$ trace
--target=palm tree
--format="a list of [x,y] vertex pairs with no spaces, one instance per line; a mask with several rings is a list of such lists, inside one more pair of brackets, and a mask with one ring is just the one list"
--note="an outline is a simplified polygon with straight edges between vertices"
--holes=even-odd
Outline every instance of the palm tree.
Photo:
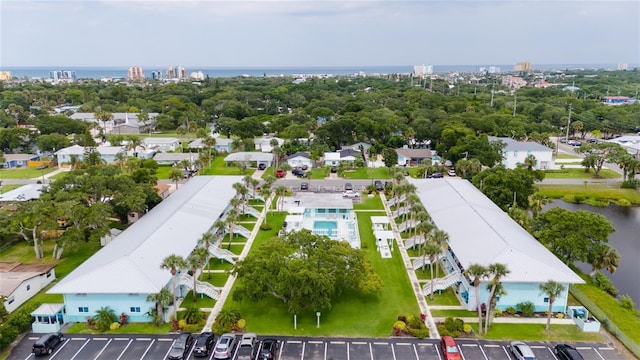
[[94,118],[99,121],[103,121],[103,127],[105,135],[106,133],[106,123],[113,120],[113,114],[107,111],[105,111],[99,110],[94,113]]
[[487,268],[479,264],[471,264],[466,271],[467,276],[473,277],[473,283],[477,305],[478,321],[478,331],[479,335],[482,335],[482,313],[481,302],[479,294],[479,287],[482,279],[487,277]]
[[[198,247],[203,247],[206,251],[206,263],[208,268],[207,277],[209,279],[211,275],[210,270],[210,257],[209,250],[211,243],[211,242],[215,241],[215,235],[209,232],[204,232],[198,242]],[[214,226],[216,226],[215,223]]]
[[287,188],[284,186],[282,185],[277,188],[276,189],[276,193],[278,196],[277,210],[280,211],[282,211],[282,207],[284,203],[284,197],[287,191]]
[[192,273],[193,283],[193,295],[194,303],[197,299],[197,293],[196,289],[197,281],[197,270],[204,266],[205,262],[207,258],[208,252],[204,247],[196,247],[188,257],[187,256],[186,263],[190,268]]
[[540,289],[543,294],[547,295],[549,304],[549,308],[547,314],[547,319],[545,331],[548,332],[550,328],[550,322],[552,311],[553,304],[555,300],[565,289],[563,285],[553,280],[549,280],[545,283],[540,285]]
[[240,197],[242,204],[242,210],[241,212],[244,216],[245,212],[246,197],[248,193],[248,189],[241,183],[234,183],[232,186],[236,192],[236,194]]
[[109,330],[111,324],[117,321],[117,317],[114,310],[107,306],[106,307],[102,307],[96,311],[96,315],[93,316],[93,320],[97,329],[100,331],[104,331]]
[[[423,263],[426,263],[427,252],[426,249],[428,243],[430,243],[430,240],[434,226],[429,222],[425,222],[418,225],[417,228],[419,228],[419,232],[422,237],[423,241],[420,247],[420,252],[423,257]],[[426,270],[423,266],[423,272]]]
[[176,186],[176,190],[178,187],[178,182],[184,178],[184,172],[181,170],[173,167],[169,173],[169,177],[175,184]]
[[[442,230],[438,229],[433,232],[432,237],[432,241],[438,245],[439,246],[440,246],[443,251],[447,249],[448,248],[449,234]],[[438,264],[436,268],[436,276],[439,277],[439,261]]]
[[172,276],[172,284],[173,306],[174,313],[172,318],[177,319],[177,311],[176,288],[176,275],[179,270],[186,267],[186,261],[182,257],[178,255],[173,254],[164,258],[160,266],[161,269],[169,269]]
[[140,147],[144,148],[144,143],[142,139],[138,136],[128,136],[127,141],[128,139],[127,148],[127,149],[131,150],[135,158],[136,156],[137,158],[137,148]]
[[533,154],[529,154],[524,160],[522,165],[528,170],[534,170],[537,164],[537,160]]
[[589,276],[593,276],[598,270],[605,269],[612,274],[616,271],[621,259],[621,257],[616,249],[606,244],[599,244],[590,252],[589,257],[589,261],[592,266],[592,270]]
[[531,209],[534,218],[541,212],[543,207],[549,202],[548,198],[538,192],[535,193],[529,196],[528,200],[529,204],[529,208]]
[[428,214],[425,210],[421,203],[417,203],[412,207],[411,212],[411,217],[412,219],[420,223],[414,227],[414,236],[418,236],[418,228],[419,228],[421,224],[427,223],[431,224],[430,221],[430,217]]
[[147,297],[147,301],[154,302],[156,309],[156,313],[158,317],[157,321],[157,325],[162,325],[164,322],[164,308],[169,305],[172,300],[172,296],[170,291],[164,287],[157,293],[153,294],[149,294]]
[[214,148],[215,148],[216,142],[216,138],[209,136],[208,136],[203,139],[202,144],[205,146],[208,151],[209,155],[209,168],[211,165],[211,161],[213,157],[212,158],[212,153],[211,149]]
[[225,219],[225,225],[229,232],[229,242],[227,248],[229,251],[231,248],[231,246],[234,235],[233,228],[238,218],[238,213],[235,209],[231,209],[227,214],[227,216]]
[[497,301],[497,288],[501,283],[501,279],[505,276],[510,273],[510,271],[505,264],[499,263],[495,263],[489,265],[487,269],[489,274],[493,276],[490,282],[491,288],[489,298],[489,308],[487,309],[485,325],[485,335],[488,331],[488,328],[492,319],[495,308]]
[[275,164],[275,168],[278,169],[280,156],[281,157],[284,153],[284,150],[280,147],[278,146],[276,146],[272,148],[272,153],[274,156]]
[[271,189],[268,187],[263,187],[261,190],[261,194],[263,197],[265,201],[264,204],[264,208],[265,214],[264,221],[265,225],[268,225],[268,214],[269,210],[266,206],[268,198],[271,196]]
[[430,240],[425,247],[425,254],[429,259],[430,263],[429,268],[430,266],[431,280],[431,286],[430,299],[433,300],[434,296],[434,282],[435,282],[433,266],[436,261],[442,250],[440,246]]

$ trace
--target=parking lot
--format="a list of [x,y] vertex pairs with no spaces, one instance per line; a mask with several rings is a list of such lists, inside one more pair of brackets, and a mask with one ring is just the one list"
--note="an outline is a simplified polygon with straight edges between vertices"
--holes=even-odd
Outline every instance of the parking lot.
[[[293,338],[275,337],[282,342],[276,359],[285,360],[412,360],[443,359],[437,340],[426,339],[422,340],[410,338],[371,339],[319,338]],[[166,358],[175,336],[165,335],[121,335],[117,336],[85,335],[67,335],[65,342],[57,348],[48,359],[61,360],[160,360]],[[463,360],[515,360],[509,351],[507,342],[494,342],[467,340],[457,340]],[[574,344],[586,360],[625,360],[616,350],[604,344]],[[14,360],[35,359],[31,352],[31,346],[38,336],[34,334],[24,337],[8,358]],[[529,343],[538,360],[558,360],[551,351],[554,344],[534,342]],[[191,352],[188,359],[193,359]]]

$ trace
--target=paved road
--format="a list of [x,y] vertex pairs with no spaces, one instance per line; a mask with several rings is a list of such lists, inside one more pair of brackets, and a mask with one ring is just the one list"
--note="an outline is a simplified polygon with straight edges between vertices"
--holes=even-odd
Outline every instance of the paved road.
[[[422,340],[411,338],[319,338],[297,337],[276,337],[281,344],[275,360],[428,360],[433,359],[442,360],[442,354],[437,340]],[[175,336],[165,335],[68,335],[66,341],[47,359],[56,360],[160,360],[166,358]],[[467,340],[458,339],[457,343],[464,360],[515,360],[514,356],[509,351],[507,342]],[[607,344],[591,343],[574,344],[586,360],[624,360],[623,356]],[[30,347],[39,336],[30,333],[17,345],[9,356],[7,360],[34,360]],[[555,344],[539,342],[529,342],[537,360],[557,360],[551,349]],[[190,352],[189,359],[195,358]],[[210,357],[194,359],[212,359]]]

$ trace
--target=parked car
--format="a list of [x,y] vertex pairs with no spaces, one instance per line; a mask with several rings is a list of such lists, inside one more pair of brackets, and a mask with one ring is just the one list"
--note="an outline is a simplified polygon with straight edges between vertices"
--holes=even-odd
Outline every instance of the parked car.
[[281,178],[285,176],[285,171],[281,169],[278,169],[276,172],[276,176],[277,178]]
[[259,164],[258,165],[258,170],[265,170],[266,168],[266,164],[262,163],[261,163]]
[[202,332],[196,339],[193,353],[195,357],[208,356],[210,355],[210,352],[214,344],[214,334],[211,332]]
[[297,167],[293,169],[292,170],[292,174],[297,176],[299,177],[303,177],[305,174],[304,170],[301,169],[303,168]]
[[434,172],[431,176],[431,178],[443,178],[443,174],[440,172],[436,172],[435,174]]
[[238,350],[236,358],[238,360],[255,360],[255,354],[257,339],[257,335],[254,333],[244,333],[242,337]]
[[598,143],[602,142],[598,139],[596,138],[595,138],[588,139],[588,142],[591,143]]
[[348,182],[346,184],[345,182],[344,189],[345,191],[352,190],[353,190],[353,186],[352,183]]
[[259,360],[271,360],[275,359],[279,346],[278,340],[274,339],[263,339],[261,346],[261,350],[259,356]]
[[304,164],[301,166],[302,170],[306,170],[304,171],[308,170],[308,165],[306,164]]
[[560,140],[561,143],[567,143],[567,138],[565,137],[561,137]]
[[64,335],[59,332],[54,332],[43,335],[33,344],[32,349],[32,353],[36,356],[44,355],[48,355],[52,354],[56,347],[61,343],[65,341]]
[[374,183],[377,191],[383,191],[384,189],[383,183],[379,180],[376,180]]
[[533,352],[529,346],[525,343],[520,341],[512,341],[509,347],[511,352],[517,360],[535,360],[536,358]]
[[348,198],[359,198],[360,194],[352,190],[348,190],[343,193],[343,197]]
[[573,347],[567,344],[557,344],[554,348],[554,352],[558,360],[584,360],[580,353]]
[[309,183],[307,182],[302,182],[300,186],[300,190],[303,191],[308,191],[309,189]]
[[183,360],[188,359],[189,352],[194,341],[192,334],[187,332],[183,332],[174,341],[167,356],[168,360]]
[[567,141],[567,144],[573,146],[581,146],[581,142],[577,140],[576,140],[571,139]]
[[448,169],[448,176],[453,177],[457,176],[456,175],[456,173],[454,169],[450,169],[449,171]]
[[236,336],[232,333],[225,333],[219,337],[214,350],[214,359],[227,359],[231,358],[233,349],[235,348],[236,342]]
[[457,345],[454,340],[452,336],[443,336],[440,341],[440,344],[443,355],[443,360],[461,360],[461,355]]
[[337,171],[337,167],[335,166],[331,166],[330,171],[332,173],[336,173]]

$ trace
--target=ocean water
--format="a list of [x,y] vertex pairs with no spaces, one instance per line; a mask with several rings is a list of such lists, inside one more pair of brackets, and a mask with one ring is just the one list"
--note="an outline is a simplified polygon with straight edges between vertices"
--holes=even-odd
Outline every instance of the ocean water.
[[[361,73],[369,75],[380,74],[409,74],[413,72],[413,65],[398,65],[396,66],[363,66],[327,67],[268,67],[236,68],[214,67],[191,67],[185,66],[188,76],[191,72],[202,71],[204,75],[213,78],[226,78],[242,76],[258,77],[267,76],[292,76],[305,74],[340,75],[351,75]],[[75,71],[77,79],[123,78],[127,77],[127,67],[1,67],[0,71],[11,71],[13,77],[22,78],[48,78],[51,70],[68,70]],[[514,65],[433,65],[434,73],[465,72],[477,72],[482,68],[488,69],[492,66],[498,67],[502,71],[512,71]],[[532,64],[534,70],[596,69],[616,69],[618,64],[542,64],[538,65]],[[150,79],[152,71],[161,71],[164,75],[166,67],[143,67],[146,77]],[[637,64],[629,64],[629,69],[633,69]]]

